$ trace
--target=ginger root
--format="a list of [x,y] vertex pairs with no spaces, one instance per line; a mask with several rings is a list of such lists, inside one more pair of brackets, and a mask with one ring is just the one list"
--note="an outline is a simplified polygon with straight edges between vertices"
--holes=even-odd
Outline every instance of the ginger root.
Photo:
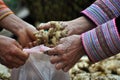
[[36,41],[38,45],[43,44],[46,46],[50,47],[53,46],[57,45],[57,44],[61,38],[66,37],[67,33],[67,30],[64,30],[63,26],[58,22],[56,21],[51,21],[47,23],[50,23],[51,26],[52,27],[47,30],[42,30],[44,29],[37,31],[39,32],[35,32],[34,34],[36,38]]

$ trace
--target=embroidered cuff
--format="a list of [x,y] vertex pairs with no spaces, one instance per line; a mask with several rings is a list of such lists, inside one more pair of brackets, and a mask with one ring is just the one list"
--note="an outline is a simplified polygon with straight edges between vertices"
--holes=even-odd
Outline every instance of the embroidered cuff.
[[100,25],[106,22],[107,22],[107,21],[119,16],[120,14],[120,1],[118,0],[98,0],[95,2],[89,7],[81,12],[82,13],[91,19],[96,25]]
[[103,24],[100,26],[96,27],[96,28],[91,30],[87,32],[82,34],[82,40],[85,50],[89,57],[93,62],[96,62],[104,59],[114,55],[120,52],[120,38],[116,27],[115,20],[114,18],[113,20],[106,22],[108,23]]

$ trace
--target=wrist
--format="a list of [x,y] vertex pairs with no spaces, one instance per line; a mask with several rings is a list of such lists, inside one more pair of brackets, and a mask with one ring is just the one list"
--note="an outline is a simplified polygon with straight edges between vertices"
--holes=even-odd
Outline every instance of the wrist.
[[18,34],[19,36],[20,32],[24,30],[24,26],[27,26],[24,21],[23,21],[15,15],[13,14],[11,14],[9,15],[0,21],[0,25],[1,27],[6,29],[10,31],[17,36]]
[[77,46],[79,49],[78,53],[79,52],[80,52],[80,56],[82,56],[86,54],[86,52],[82,43],[82,36],[80,35],[74,35],[76,39],[75,43],[76,41],[77,43],[75,44],[79,46]]
[[87,23],[87,28],[86,26],[87,31],[92,29],[96,27],[97,25],[90,19],[86,16],[84,16],[84,15],[80,17]]
[[[81,34],[94,28],[95,27],[97,26],[90,20],[86,17],[84,16],[82,16],[78,18],[71,21],[69,21],[67,25],[70,25],[72,30],[74,34]],[[73,27],[73,28],[72,29],[72,27]]]
[[82,35],[80,35],[81,47],[82,56],[83,55],[87,54],[86,53],[85,49],[83,44]]

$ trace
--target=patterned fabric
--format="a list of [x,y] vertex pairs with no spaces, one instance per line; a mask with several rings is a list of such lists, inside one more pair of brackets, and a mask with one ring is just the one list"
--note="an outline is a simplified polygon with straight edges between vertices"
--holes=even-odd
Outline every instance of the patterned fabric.
[[0,0],[0,17],[3,16],[7,16],[8,13],[14,13],[4,4],[3,0]]
[[120,39],[117,29],[115,21],[115,19],[109,21],[108,22],[103,24],[99,26],[94,29],[91,30],[87,32],[82,34],[82,41],[87,54],[88,54],[89,58],[94,62],[96,62],[102,60],[106,58],[114,55],[120,52]]
[[81,12],[84,14],[92,20],[96,25],[100,25],[106,22],[107,22],[107,21],[119,16],[120,14],[120,0],[98,0],[91,5],[91,6]]

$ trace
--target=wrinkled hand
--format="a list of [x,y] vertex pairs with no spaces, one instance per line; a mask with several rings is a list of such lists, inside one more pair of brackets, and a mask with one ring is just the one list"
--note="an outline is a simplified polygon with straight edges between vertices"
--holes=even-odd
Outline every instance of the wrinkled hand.
[[35,38],[33,34],[36,30],[37,32],[36,28],[29,24],[24,21],[15,15],[13,14],[10,15],[6,17],[0,21],[1,25],[0,23],[0,27],[4,28],[10,31],[18,37],[18,39],[19,43],[23,46],[21,47],[26,47],[27,46],[29,42],[31,42],[35,40]]
[[77,61],[85,54],[85,52],[82,45],[81,36],[79,35],[73,35],[65,38],[63,38],[60,40],[60,44],[53,48],[45,52],[47,54],[51,56],[51,63],[55,64],[55,66],[57,70],[61,69],[66,72],[71,68],[72,68]]
[[[95,27],[96,25],[91,21],[87,18],[83,16],[82,17],[69,21],[60,21],[60,23],[65,29],[66,30],[68,31],[68,35],[79,34],[80,34],[89,30]],[[49,22],[47,23],[43,23],[42,25],[38,26],[38,30],[43,29],[50,29],[48,28],[52,27]]]
[[0,36],[0,63],[8,67],[9,68],[16,68],[24,64],[28,57],[28,54],[23,52],[22,49],[22,47],[18,44],[20,43],[18,43],[13,39],[3,36]]

